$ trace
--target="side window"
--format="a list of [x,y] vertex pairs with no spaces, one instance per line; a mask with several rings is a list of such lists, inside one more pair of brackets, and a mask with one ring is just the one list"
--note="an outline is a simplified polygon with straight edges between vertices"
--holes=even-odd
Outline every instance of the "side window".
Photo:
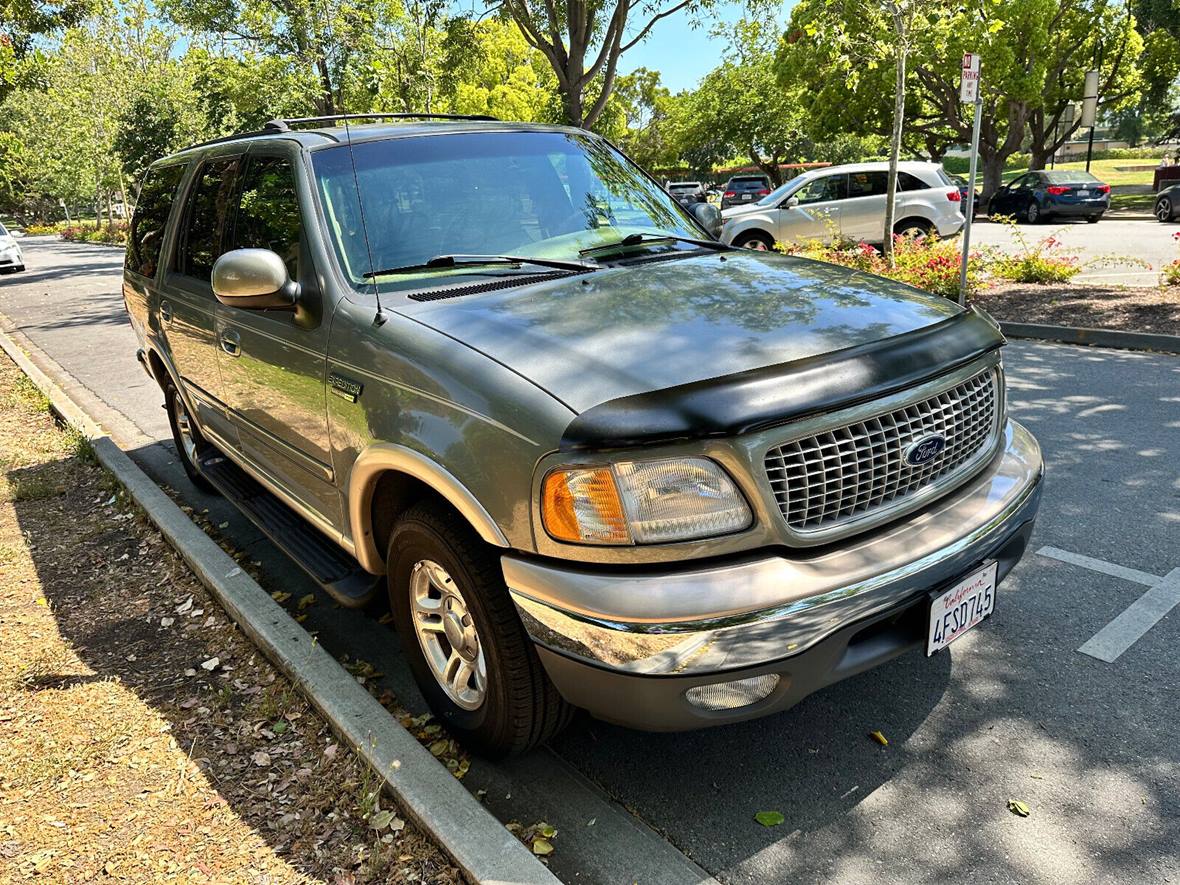
[[231,248],[257,248],[268,249],[279,255],[287,265],[291,279],[299,279],[298,266],[302,223],[295,185],[294,169],[290,160],[283,157],[255,156],[250,158],[241,179],[240,196],[234,223]]
[[869,172],[853,172],[848,174],[848,197],[851,198],[883,195],[887,193],[887,173],[883,171],[871,171]]
[[201,167],[191,188],[186,213],[186,223],[175,269],[183,274],[204,281],[210,280],[213,264],[225,250],[223,246],[223,233],[240,163],[239,157],[210,160]]
[[1036,176],[1030,175],[1025,175],[1020,178],[1012,185],[1012,189],[1019,190],[1031,189],[1035,186]]
[[146,277],[154,277],[157,269],[165,228],[178,186],[185,170],[184,163],[149,169],[141,187],[129,229],[125,266],[127,270]]
[[898,171],[898,191],[913,191],[929,189],[930,185],[910,173],[903,171]]
[[845,195],[845,175],[831,175],[816,179],[803,186],[796,194],[799,199],[800,204],[806,204],[843,199]]

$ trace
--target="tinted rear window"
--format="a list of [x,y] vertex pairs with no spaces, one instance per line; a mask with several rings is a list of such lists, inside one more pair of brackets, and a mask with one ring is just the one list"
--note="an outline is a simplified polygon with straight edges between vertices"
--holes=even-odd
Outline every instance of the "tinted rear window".
[[1074,184],[1093,183],[1099,181],[1096,177],[1090,173],[1083,171],[1055,171],[1042,173],[1050,184],[1056,184],[1065,185]]
[[673,184],[669,185],[669,190],[677,192],[689,192],[694,191],[700,188],[700,185],[695,183],[681,183],[677,184]]
[[185,169],[183,164],[149,169],[142,185],[130,226],[124,268],[142,276],[154,277],[157,269],[164,231],[177,189]]
[[766,178],[746,178],[734,178],[730,180],[730,190],[759,190],[769,187]]

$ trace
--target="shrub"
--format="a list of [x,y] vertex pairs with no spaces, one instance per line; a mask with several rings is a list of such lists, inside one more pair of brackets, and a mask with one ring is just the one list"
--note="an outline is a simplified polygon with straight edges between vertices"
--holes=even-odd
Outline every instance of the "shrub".
[[1082,270],[1083,265],[1076,255],[1061,254],[1061,241],[1052,233],[1031,245],[1014,218],[1007,216],[993,216],[992,221],[1010,226],[1019,249],[1013,255],[992,251],[989,262],[991,274],[997,278],[1019,283],[1042,284],[1067,282]]
[[[1161,285],[1170,286],[1180,286],[1180,259],[1176,259],[1162,267],[1160,281]],[[1180,231],[1172,234],[1174,242],[1180,243]]]
[[25,227],[25,233],[30,236],[45,235],[58,233],[60,229],[56,224],[30,224]]
[[127,230],[128,226],[126,222],[116,222],[113,226],[96,228],[88,225],[72,225],[63,227],[58,230],[61,239],[71,242],[82,242],[113,245],[122,245],[126,243]]

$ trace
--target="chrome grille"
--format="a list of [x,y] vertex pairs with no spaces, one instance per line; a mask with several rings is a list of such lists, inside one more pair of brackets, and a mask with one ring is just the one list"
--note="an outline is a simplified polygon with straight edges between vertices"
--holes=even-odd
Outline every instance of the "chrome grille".
[[[900,507],[902,500],[945,478],[944,486],[950,484],[957,475],[966,473],[986,453],[997,432],[998,382],[996,370],[990,368],[938,394],[867,419],[828,430],[774,447],[766,454],[765,469],[784,519],[792,530],[803,532],[830,529],[884,508]],[[904,458],[909,444],[935,433],[943,435],[946,444],[944,450],[925,465],[911,466]]]

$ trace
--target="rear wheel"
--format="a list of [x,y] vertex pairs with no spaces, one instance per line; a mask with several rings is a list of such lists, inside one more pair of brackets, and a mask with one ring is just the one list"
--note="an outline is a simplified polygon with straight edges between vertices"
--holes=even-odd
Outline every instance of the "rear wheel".
[[1154,216],[1162,223],[1170,222],[1173,217],[1174,208],[1171,199],[1167,196],[1161,196],[1156,202],[1154,209]]
[[910,218],[897,222],[894,226],[894,233],[899,236],[915,240],[922,239],[929,235],[932,229],[932,225],[928,221],[918,218]]
[[504,584],[498,557],[457,514],[440,505],[424,504],[413,507],[400,518],[391,535],[387,557],[387,584],[398,634],[416,680],[431,709],[449,731],[474,748],[494,757],[523,751],[549,739],[568,723],[575,709],[566,704],[547,677]]
[[1087,223],[1093,224],[1098,222],[1102,217],[1099,213],[1099,215],[1091,215],[1086,218]]
[[216,490],[199,471],[197,464],[207,445],[174,384],[169,381],[165,389],[165,405],[176,448],[183,468],[190,481],[201,490],[216,494]]
[[738,247],[758,251],[769,251],[773,250],[774,242],[773,238],[767,233],[760,231],[749,231],[739,235],[735,238],[734,245]]

